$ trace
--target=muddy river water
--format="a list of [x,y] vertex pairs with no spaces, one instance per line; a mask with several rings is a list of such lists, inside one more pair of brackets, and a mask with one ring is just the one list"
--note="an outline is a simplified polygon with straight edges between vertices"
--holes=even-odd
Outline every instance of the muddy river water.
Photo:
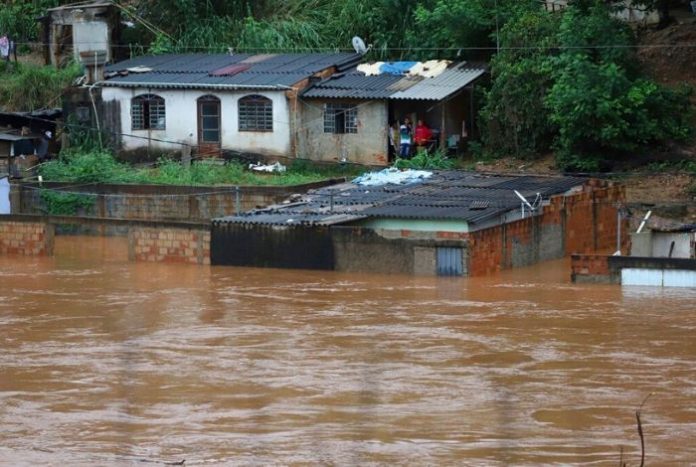
[[624,460],[638,466],[640,449],[634,410],[652,392],[642,411],[647,465],[696,465],[696,291],[570,284],[566,260],[482,278],[444,279],[342,274],[330,272],[209,267],[128,263],[124,239],[58,237],[55,258],[0,258],[0,465],[144,465],[185,460],[185,465],[526,465],[555,464],[618,465],[621,448]]

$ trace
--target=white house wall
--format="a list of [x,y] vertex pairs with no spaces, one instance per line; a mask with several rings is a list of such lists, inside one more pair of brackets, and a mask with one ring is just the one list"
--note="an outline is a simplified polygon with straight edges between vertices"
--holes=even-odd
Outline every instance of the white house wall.
[[[198,144],[198,126],[197,98],[206,95],[213,95],[221,100],[221,144],[223,150],[257,153],[265,155],[290,155],[291,150],[288,102],[284,92],[230,91],[166,90],[156,89],[104,87],[102,91],[102,98],[105,102],[116,100],[121,102],[122,150],[131,150],[147,148],[165,151],[172,151],[181,149],[179,142],[190,141],[194,145]],[[273,132],[238,132],[238,102],[241,97],[255,94],[270,98],[273,103]],[[156,94],[165,100],[166,121],[164,130],[133,130],[131,116],[131,98],[144,94]]]

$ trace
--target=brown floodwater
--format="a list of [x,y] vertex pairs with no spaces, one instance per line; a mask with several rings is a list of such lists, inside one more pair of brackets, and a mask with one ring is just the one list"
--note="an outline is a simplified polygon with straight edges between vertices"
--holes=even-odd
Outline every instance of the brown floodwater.
[[640,449],[634,410],[652,392],[642,411],[648,465],[687,465],[696,463],[696,290],[570,284],[568,261],[558,261],[484,278],[444,279],[308,271],[129,263],[123,238],[57,237],[55,258],[0,258],[0,465],[143,465],[186,460],[186,465],[392,465],[528,465],[551,464],[618,465],[621,448],[625,461],[638,466]]

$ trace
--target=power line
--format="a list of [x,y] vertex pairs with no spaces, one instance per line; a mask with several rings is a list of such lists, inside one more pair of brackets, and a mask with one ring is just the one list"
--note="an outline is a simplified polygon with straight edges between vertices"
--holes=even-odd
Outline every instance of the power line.
[[[672,44],[617,44],[595,45],[566,45],[532,46],[466,46],[430,47],[382,47],[372,50],[385,51],[494,51],[517,50],[562,50],[605,49],[633,49],[656,48],[696,48],[696,42],[680,42]],[[175,50],[232,50],[236,53],[243,53],[243,51],[270,51],[291,53],[300,51],[315,52],[355,53],[354,49],[337,47],[242,47],[230,45],[208,46],[194,46],[174,45]],[[109,48],[124,48],[128,49],[139,48],[148,48],[149,44],[111,44]],[[50,43],[36,42],[15,42],[15,44],[46,47],[51,45]],[[102,43],[91,42],[70,42],[74,45],[93,45]]]

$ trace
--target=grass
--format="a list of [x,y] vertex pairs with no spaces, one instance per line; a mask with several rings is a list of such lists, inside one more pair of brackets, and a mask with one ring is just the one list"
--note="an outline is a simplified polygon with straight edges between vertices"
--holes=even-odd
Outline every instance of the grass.
[[222,165],[207,163],[203,161],[194,163],[188,168],[171,159],[161,159],[156,166],[148,168],[138,168],[117,161],[110,153],[102,151],[83,152],[66,152],[58,159],[41,165],[40,172],[44,180],[77,183],[110,183],[202,186],[225,185],[254,185],[258,186],[271,185],[286,186],[310,183],[331,178],[352,177],[357,176],[366,169],[356,166],[320,166],[305,160],[295,160],[285,173],[263,174],[249,171],[239,162],[228,162]]
[[9,63],[0,61],[0,99],[0,107],[6,111],[14,111],[33,110],[41,108],[56,107],[61,106],[61,95],[63,91],[81,72],[79,65],[74,64],[63,69],[57,69],[51,66],[42,66],[18,63]]

